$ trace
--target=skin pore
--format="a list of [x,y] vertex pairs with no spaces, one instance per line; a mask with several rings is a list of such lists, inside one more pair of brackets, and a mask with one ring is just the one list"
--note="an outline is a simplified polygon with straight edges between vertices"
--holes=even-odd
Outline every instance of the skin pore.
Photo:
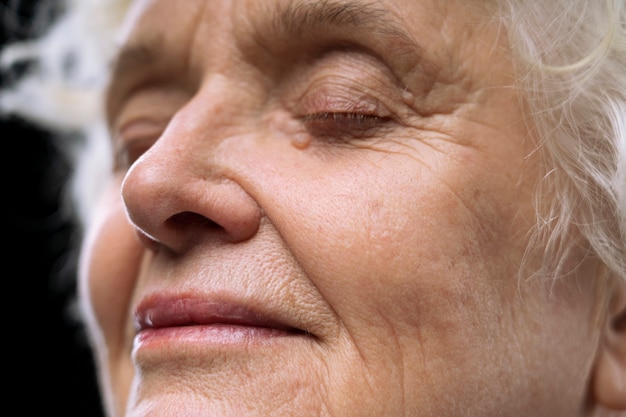
[[[534,216],[531,193],[541,171],[524,118],[525,110],[513,85],[513,72],[504,35],[477,2],[422,0],[389,0],[376,2],[256,0],[188,0],[183,8],[168,0],[135,1],[106,101],[115,167],[82,250],[80,281],[81,299],[96,352],[106,404],[112,416],[417,416],[584,416],[589,374],[599,335],[592,327],[595,306],[590,281],[574,276],[552,282],[518,276]],[[582,265],[580,277],[595,266]]]

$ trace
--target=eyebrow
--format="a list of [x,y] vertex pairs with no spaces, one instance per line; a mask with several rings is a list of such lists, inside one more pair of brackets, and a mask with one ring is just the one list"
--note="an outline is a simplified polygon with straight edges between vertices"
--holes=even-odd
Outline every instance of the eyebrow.
[[321,30],[336,28],[343,30],[349,30],[358,33],[370,33],[387,38],[393,38],[401,49],[413,52],[422,48],[413,40],[406,29],[396,21],[392,13],[375,2],[365,2],[350,0],[346,1],[334,0],[323,0],[312,2],[287,2],[280,5],[278,9],[274,11],[269,27],[275,36],[288,39],[304,37],[308,34],[317,33]]
[[369,26],[376,23],[384,22],[389,12],[370,3],[341,2],[335,1],[325,0],[312,3],[298,3],[288,2],[285,7],[278,10],[274,15],[273,26],[276,28],[285,28],[289,32],[295,34],[299,34],[316,26],[329,24],[332,25],[348,25],[352,26],[363,25]]
[[159,51],[163,44],[163,36],[159,34],[128,45],[124,45],[113,59],[109,66],[110,72],[113,76],[124,73],[155,64],[159,59]]

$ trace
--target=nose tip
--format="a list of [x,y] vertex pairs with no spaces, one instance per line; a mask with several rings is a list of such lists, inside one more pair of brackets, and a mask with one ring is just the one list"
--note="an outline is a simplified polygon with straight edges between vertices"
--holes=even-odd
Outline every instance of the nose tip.
[[207,178],[202,175],[194,175],[193,170],[170,167],[166,172],[163,166],[147,161],[138,162],[128,173],[122,185],[122,195],[128,217],[136,229],[140,239],[148,249],[156,251],[164,247],[176,253],[181,253],[193,246],[207,240],[216,240],[226,243],[236,243],[250,239],[258,230],[261,219],[261,211],[256,201],[235,181],[214,174]]

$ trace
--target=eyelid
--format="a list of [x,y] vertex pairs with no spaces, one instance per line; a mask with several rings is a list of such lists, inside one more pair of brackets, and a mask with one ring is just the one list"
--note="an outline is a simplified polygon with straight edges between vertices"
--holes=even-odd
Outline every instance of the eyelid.
[[190,91],[176,85],[164,83],[160,84],[143,85],[143,87],[133,90],[132,94],[127,94],[124,101],[120,103],[115,112],[108,115],[113,144],[123,146],[122,140],[145,136],[158,137],[175,114],[181,108],[187,103],[191,95]]
[[313,84],[305,91],[297,101],[297,112],[302,115],[306,114],[325,113],[354,113],[374,115],[385,117],[391,116],[389,110],[383,105],[382,101],[366,91],[370,89],[363,85],[355,86],[347,84],[355,81],[345,81],[341,84],[335,80],[326,82]]
[[[364,139],[378,134],[380,129],[390,127],[389,122],[395,120],[394,114],[385,103],[389,98],[380,86],[381,78],[378,72],[361,71],[356,79],[334,73],[326,76],[317,76],[295,100],[293,112],[310,134],[325,141],[338,142],[350,141],[354,139]],[[362,76],[369,73],[367,77]]]
[[391,120],[393,115],[381,100],[369,93],[367,86],[362,85],[356,86],[350,85],[354,81],[346,81],[342,86],[336,82],[317,83],[309,87],[297,102],[298,116],[311,129],[330,132],[334,129],[345,133],[352,131],[362,134],[369,130],[378,126],[382,123]]
[[164,124],[152,119],[136,119],[123,125],[117,132],[114,137],[114,157],[115,169],[127,168],[155,143],[162,134],[164,130]]

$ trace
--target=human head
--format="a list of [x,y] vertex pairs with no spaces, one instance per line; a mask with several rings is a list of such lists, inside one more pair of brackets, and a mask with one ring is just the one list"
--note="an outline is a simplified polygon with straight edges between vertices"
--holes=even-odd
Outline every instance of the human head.
[[[247,9],[219,1],[211,14],[192,1],[184,11],[165,1],[148,2],[129,34],[130,44],[138,40],[151,65],[150,72],[135,66],[111,85],[108,106],[113,135],[130,136],[133,146],[122,146],[136,163],[120,171],[100,214],[86,220],[91,233],[85,242],[83,284],[88,321],[101,366],[102,384],[112,411],[124,409],[126,388],[138,395],[129,402],[148,414],[141,400],[168,399],[199,397],[204,405],[237,407],[232,398],[251,408],[240,389],[254,390],[257,400],[270,393],[289,415],[291,405],[325,406],[330,415],[422,413],[426,415],[566,415],[583,412],[587,402],[622,408],[614,372],[623,372],[624,268],[624,2],[591,5],[579,2],[473,4],[399,1],[368,3],[364,17],[348,7],[325,1],[322,7],[283,7],[283,19],[271,20],[282,1],[249,3]],[[230,356],[172,353],[176,362],[157,350],[138,353],[133,367],[128,354],[128,309],[149,310],[161,299],[152,293],[175,293],[184,306],[190,291],[224,303],[220,291],[236,303],[267,304],[260,312],[302,331],[314,340],[306,358],[272,350],[274,357],[256,356],[254,363]],[[172,27],[159,41],[165,62],[144,44],[156,36],[166,16]],[[134,124],[126,122],[147,109],[162,123]],[[199,29],[193,49],[177,49],[192,27]],[[164,381],[188,389],[184,394],[155,386]],[[294,18],[311,33],[283,27]],[[371,30],[368,35],[349,25],[356,20]],[[268,405],[259,400],[258,409],[239,410],[240,414],[260,412]],[[403,36],[379,24],[400,24]],[[125,86],[136,76],[139,92]],[[190,23],[196,6],[202,23]],[[323,16],[328,34],[314,20]],[[255,369],[273,370],[271,375],[254,374]],[[335,25],[339,20],[360,38]],[[329,116],[338,111],[362,116]],[[571,17],[586,16],[574,26]],[[189,388],[190,380],[206,390]],[[218,359],[218,365],[197,362]]]

